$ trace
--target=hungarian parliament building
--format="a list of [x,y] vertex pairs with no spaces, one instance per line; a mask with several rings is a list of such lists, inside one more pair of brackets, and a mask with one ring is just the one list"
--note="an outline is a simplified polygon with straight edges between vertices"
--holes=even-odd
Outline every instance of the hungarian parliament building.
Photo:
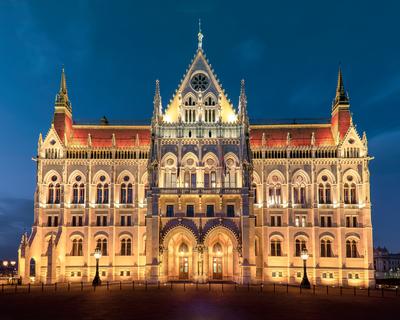
[[47,134],[39,136],[36,157],[37,175],[34,199],[34,222],[30,233],[23,234],[18,252],[19,275],[25,283],[91,282],[96,272],[95,250],[100,251],[99,274],[102,281],[146,281],[150,282],[189,281],[198,282],[229,281],[245,284],[277,282],[299,284],[303,276],[302,252],[305,248],[309,254],[306,261],[308,278],[312,284],[367,287],[374,284],[373,249],[370,192],[369,156],[366,134],[359,134],[353,121],[340,67],[330,117],[326,120],[270,121],[250,123],[244,79],[240,84],[240,92],[237,107],[232,104],[204,54],[201,30],[198,35],[198,49],[189,67],[168,105],[163,106],[160,91],[160,83],[156,80],[151,123],[143,124],[126,122],[116,123],[104,117],[96,123],[81,123],[73,120],[72,107],[67,91],[66,76],[62,70],[60,88],[55,100],[53,120]]

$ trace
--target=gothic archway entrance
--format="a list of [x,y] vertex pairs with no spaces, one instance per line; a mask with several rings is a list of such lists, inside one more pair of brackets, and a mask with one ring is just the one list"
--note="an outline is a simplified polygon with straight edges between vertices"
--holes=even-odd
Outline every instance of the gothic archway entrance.
[[237,241],[229,229],[221,227],[213,229],[206,237],[204,243],[206,248],[205,257],[207,267],[207,277],[209,281],[235,281],[239,274],[238,260]]

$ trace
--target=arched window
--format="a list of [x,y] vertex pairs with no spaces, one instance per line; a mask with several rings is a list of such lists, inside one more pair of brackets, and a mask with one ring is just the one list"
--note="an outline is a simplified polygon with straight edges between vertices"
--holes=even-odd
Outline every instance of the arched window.
[[59,204],[60,203],[61,189],[60,185],[58,182],[55,186],[55,195],[54,202],[55,204]]
[[85,202],[85,187],[83,183],[81,183],[79,187],[79,203],[81,204]]
[[98,183],[97,186],[97,192],[96,203],[99,204],[105,204],[109,202],[109,185],[106,183]]
[[322,239],[320,245],[320,256],[323,257],[332,257],[332,244],[331,240],[327,239]]
[[78,185],[76,182],[73,186],[73,197],[72,202],[73,204],[77,204],[79,199],[79,190]]
[[53,204],[54,202],[54,185],[51,183],[48,188],[48,201],[47,201],[49,204]]
[[36,262],[34,258],[32,258],[30,259],[29,270],[29,276],[31,277],[35,277],[36,275]]
[[103,256],[107,256],[108,255],[107,250],[107,239],[105,238],[101,239],[99,239],[97,240],[97,244],[96,249],[99,249],[101,252]]
[[357,203],[356,194],[356,187],[355,183],[351,183],[350,188],[350,202],[351,204],[355,204]]
[[304,205],[306,204],[306,186],[303,184],[299,185],[297,185],[293,187],[293,200],[295,204],[299,204]]
[[131,239],[127,238],[129,239],[122,239],[121,242],[121,247],[120,254],[123,256],[130,256],[131,254]]
[[345,183],[344,186],[344,203],[349,204],[350,202],[350,189],[348,183]]
[[214,244],[213,249],[213,253],[219,255],[220,253],[221,255],[223,251],[222,248],[221,244],[218,242]]
[[282,203],[281,190],[281,185],[279,184],[274,184],[269,186],[269,192],[268,190],[269,200],[269,204],[272,205],[279,205]]
[[271,256],[280,256],[282,255],[281,248],[281,240],[277,239],[273,239],[272,241],[271,239]]
[[[329,183],[325,182],[324,183],[320,183],[318,189],[318,202],[321,204],[330,204],[332,203],[331,196],[331,186]],[[323,178],[325,177],[324,175]]]
[[179,247],[178,252],[181,254],[187,254],[189,251],[189,249],[186,243],[182,242]]
[[71,256],[82,256],[83,254],[83,240],[81,239],[75,239],[72,241],[72,245]]
[[347,240],[346,243],[346,257],[349,258],[354,258],[358,257],[357,242],[354,240]]
[[236,186],[236,174],[234,169],[229,169],[225,175],[225,187],[231,188],[235,188]]
[[125,203],[127,203],[127,187],[125,183],[123,183],[122,185],[121,183],[120,194],[120,202],[124,204]]
[[306,250],[306,241],[302,239],[296,239],[295,244],[295,255],[296,257],[300,257],[301,253],[302,250]]

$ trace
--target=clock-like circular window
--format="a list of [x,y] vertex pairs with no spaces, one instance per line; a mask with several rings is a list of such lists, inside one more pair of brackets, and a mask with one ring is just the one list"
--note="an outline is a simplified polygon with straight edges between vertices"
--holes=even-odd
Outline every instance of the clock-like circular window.
[[203,73],[197,73],[192,77],[191,82],[190,82],[193,89],[197,91],[204,91],[208,88],[210,83],[207,75]]

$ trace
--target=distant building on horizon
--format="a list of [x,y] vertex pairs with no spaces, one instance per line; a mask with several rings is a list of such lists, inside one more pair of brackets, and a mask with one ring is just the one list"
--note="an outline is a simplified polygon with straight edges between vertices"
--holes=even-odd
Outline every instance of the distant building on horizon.
[[374,249],[374,265],[376,273],[376,279],[400,278],[400,253],[390,253],[386,247],[378,247]]
[[[205,55],[202,46],[203,34],[198,33],[198,48],[193,60],[167,107],[163,109],[159,81],[156,82],[152,120],[148,125],[113,122],[104,117],[99,123],[77,123],[73,119],[64,70],[62,72],[60,89],[56,97],[53,121],[45,137],[39,136],[37,152],[37,181],[32,232],[23,235],[18,253],[19,274],[25,282],[92,281],[96,263],[93,254],[96,248],[103,252],[100,261],[100,275],[103,280],[192,281],[235,281],[241,283],[279,282],[300,283],[303,271],[302,250],[308,249],[308,277],[313,284],[364,286],[374,285],[373,246],[371,215],[369,157],[366,134],[360,136],[352,120],[348,95],[344,88],[342,73],[339,69],[336,93],[330,111],[332,116],[325,121],[278,121],[267,123],[249,123],[245,84],[242,80],[238,106],[233,106]],[[265,113],[274,106],[265,105]]]

